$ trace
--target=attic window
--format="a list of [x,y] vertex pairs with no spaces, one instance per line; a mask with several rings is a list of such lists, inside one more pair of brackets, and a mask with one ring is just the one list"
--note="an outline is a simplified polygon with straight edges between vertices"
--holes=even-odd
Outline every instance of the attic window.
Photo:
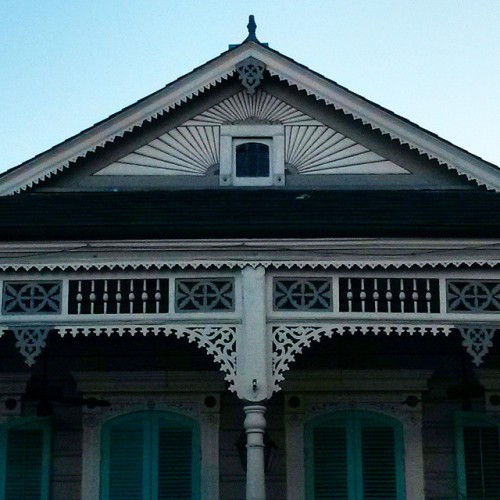
[[269,177],[270,173],[270,147],[272,144],[272,140],[262,140],[262,141],[242,139],[238,139],[233,142],[234,150],[235,178],[256,178]]
[[281,185],[285,184],[284,159],[284,127],[280,125],[254,124],[250,125],[241,125],[221,126],[220,157],[220,184],[224,186],[266,186]]

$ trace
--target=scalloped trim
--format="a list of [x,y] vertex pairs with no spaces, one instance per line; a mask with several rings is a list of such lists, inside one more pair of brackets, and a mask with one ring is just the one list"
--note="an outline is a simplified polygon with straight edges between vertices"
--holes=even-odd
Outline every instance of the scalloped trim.
[[355,119],[359,119],[365,125],[370,126],[372,130],[377,130],[393,139],[397,140],[401,145],[407,145],[411,149],[415,149],[421,154],[426,156],[431,160],[436,159],[440,165],[445,165],[450,170],[456,171],[458,175],[466,177],[468,181],[473,182],[478,186],[482,186],[491,191],[500,192],[500,190],[492,186],[485,182],[481,181],[470,174],[461,170],[458,166],[447,161],[437,155],[432,154],[408,140],[405,140],[381,126],[374,124],[362,116],[352,111],[348,111],[343,108],[333,101],[317,94],[313,91],[298,82],[291,79],[287,76],[280,74],[278,70],[267,68],[271,76],[277,76],[280,80],[285,82],[290,86],[294,86],[300,91],[305,91],[308,96],[313,96],[319,101],[323,101],[327,106],[330,105],[336,110],[340,110],[346,115],[350,115]]
[[[200,88],[192,91],[159,110],[155,111],[147,116],[141,118],[126,128],[115,133],[112,137],[108,137],[84,151],[77,153],[38,177],[21,186],[14,189],[8,194],[14,194],[27,190],[69,167],[71,163],[105,145],[113,142],[116,138],[121,137],[127,132],[131,131],[136,127],[141,127],[144,123],[149,122],[158,117],[183,104],[232,76],[236,71],[234,67],[214,78]],[[469,173],[462,170],[459,165],[452,163],[438,155],[429,152],[410,140],[404,139],[387,129],[382,125],[377,125],[354,111],[347,111],[337,103],[312,90],[292,77],[282,74],[279,69],[273,69],[270,64],[266,64],[267,69],[272,76],[277,76],[281,81],[285,81],[290,86],[294,86],[299,90],[305,91],[308,96],[313,96],[319,101],[323,101],[326,105],[330,105],[355,119],[359,119],[364,125],[368,125],[374,130],[378,130],[396,140],[401,144],[416,150],[430,159],[434,159],[441,165],[445,165],[448,169],[453,170],[460,176],[465,176],[467,180],[492,191],[500,192],[500,188],[495,187],[487,182],[478,179]]]
[[476,266],[494,268],[500,264],[500,260],[469,260],[422,261],[414,262],[406,261],[310,261],[304,260],[282,261],[267,260],[263,261],[220,260],[206,261],[154,261],[150,262],[94,263],[85,262],[67,263],[33,263],[14,264],[8,263],[0,264],[0,271],[52,271],[105,270],[172,269],[176,268],[185,269],[206,269],[210,268],[223,269],[242,269],[246,267],[256,268],[260,266],[265,268],[284,269],[302,269],[306,268],[315,269],[375,269],[379,268],[386,269],[396,269],[403,268],[408,269],[416,267],[420,268],[429,267],[433,268],[442,267],[452,267],[457,268],[463,266],[471,267]]
[[225,374],[225,379],[228,383],[230,392],[235,392],[236,368],[236,346],[237,326],[231,326],[206,325],[200,326],[176,326],[172,327],[159,325],[132,325],[94,327],[88,326],[57,326],[55,329],[61,337],[69,334],[73,337],[80,335],[88,336],[93,335],[99,336],[104,335],[108,336],[117,335],[121,337],[125,335],[152,335],[157,336],[162,335],[166,337],[172,335],[179,339],[186,336],[189,343],[195,342],[199,348],[205,349],[207,354],[211,356]]
[[66,169],[69,168],[71,163],[81,158],[85,158],[90,153],[95,152],[98,148],[114,142],[118,138],[123,137],[125,133],[130,132],[137,127],[141,127],[147,122],[151,122],[159,117],[184,104],[220,83],[224,80],[226,80],[234,74],[236,70],[232,69],[223,75],[219,76],[203,86],[202,88],[195,90],[171,103],[167,106],[161,109],[156,111],[148,116],[140,119],[114,135],[103,140],[85,151],[74,155],[41,176],[14,190],[10,194],[18,194],[29,189],[54,176]]
[[321,325],[289,324],[273,325],[269,327],[273,345],[272,359],[273,383],[272,392],[277,392],[281,390],[280,383],[285,379],[283,374],[290,369],[290,364],[295,360],[297,355],[302,353],[305,348],[310,347],[312,342],[319,342],[324,337],[330,338],[334,335],[352,335],[359,334],[389,335],[393,334],[402,335],[431,335],[435,336],[439,334],[449,335],[454,325],[442,324],[376,324],[368,323],[344,324],[340,323]]
[[45,345],[49,331],[57,332],[61,337],[68,335],[75,337],[79,335],[87,336],[92,335],[98,336],[103,335],[109,336],[140,335],[169,336],[173,335],[179,339],[186,337],[189,343],[195,342],[199,348],[206,350],[207,354],[211,356],[225,374],[225,379],[228,383],[230,392],[235,392],[236,370],[236,340],[238,327],[230,325],[177,326],[127,324],[123,325],[90,326],[58,325],[52,327],[0,327],[0,337],[7,332],[14,331],[17,342],[16,346],[25,358],[29,367],[35,363],[34,358],[39,355]]

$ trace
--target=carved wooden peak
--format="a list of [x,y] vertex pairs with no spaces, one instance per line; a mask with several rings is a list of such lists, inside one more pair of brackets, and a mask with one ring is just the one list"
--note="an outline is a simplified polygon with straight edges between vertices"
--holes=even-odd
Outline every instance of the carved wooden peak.
[[[316,73],[273,50],[268,49],[264,43],[249,39],[173,82],[160,91],[150,95],[75,136],[2,175],[0,186],[0,196],[20,192],[36,185],[66,169],[73,168],[76,161],[124,136],[128,132],[184,106],[187,102],[210,90],[236,74],[236,66],[251,58],[262,62],[270,75],[313,97],[330,109],[340,110],[385,135],[437,162],[436,168],[452,169],[479,185],[500,192],[500,170],[493,165],[449,143],[427,131]],[[254,94],[248,94],[249,98],[258,93],[258,84]]]

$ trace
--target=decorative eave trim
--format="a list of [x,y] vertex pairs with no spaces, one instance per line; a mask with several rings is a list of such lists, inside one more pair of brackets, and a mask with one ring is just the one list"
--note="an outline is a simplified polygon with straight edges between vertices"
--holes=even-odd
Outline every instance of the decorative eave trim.
[[31,187],[69,167],[70,163],[123,135],[146,122],[164,114],[188,101],[233,75],[237,63],[251,56],[264,63],[271,74],[320,100],[378,130],[396,140],[445,165],[479,185],[500,192],[500,171],[490,164],[410,123],[314,72],[274,51],[253,42],[246,42],[233,50],[227,52],[148,97],[48,151],[5,174],[1,180],[0,196],[18,193]]
[[[500,192],[500,169],[446,141],[435,136],[414,124],[410,123],[394,114],[379,107],[350,91],[311,71],[294,71],[294,64],[275,53],[272,61],[267,61],[268,52],[260,59],[265,63],[271,75],[276,76],[282,81],[286,81],[290,86],[294,86],[328,105],[332,105],[334,108],[361,120],[363,124],[368,125],[374,130],[378,130],[403,144],[408,146],[431,159],[436,159],[441,165],[445,165],[449,169],[455,170],[459,175],[465,175],[469,181],[475,182],[479,186],[484,186],[488,189]],[[481,169],[479,179],[477,169]]]
[[382,269],[439,268],[448,268],[471,267],[476,266],[490,268],[496,268],[499,264],[499,260],[456,260],[436,261],[432,260],[418,261],[357,261],[351,260],[347,261],[324,261],[302,260],[291,261],[275,260],[257,261],[211,260],[189,261],[179,260],[165,261],[121,262],[117,263],[105,262],[37,263],[39,264],[21,263],[0,264],[0,271],[78,271],[82,270],[89,271],[135,270],[186,269],[242,269],[248,267],[254,268],[261,267],[273,269],[283,269],[287,270],[296,269]]
[[229,65],[227,70],[221,71],[220,64],[224,61],[215,60],[200,72],[191,73],[170,85],[166,88],[148,97],[142,101],[120,112],[116,115],[62,143],[21,165],[5,175],[0,181],[0,196],[16,194],[26,190],[48,179],[69,167],[71,163],[105,145],[111,143],[128,132],[169,112],[227,79],[235,73],[235,68]]
[[312,343],[321,341],[324,337],[331,338],[335,336],[352,335],[379,335],[383,336],[398,335],[422,336],[427,335],[435,336],[442,335],[449,336],[455,328],[463,339],[462,346],[466,348],[475,366],[480,366],[493,344],[493,338],[499,326],[481,322],[468,323],[456,322],[449,323],[445,322],[412,323],[398,322],[383,323],[379,320],[370,322],[364,321],[352,321],[344,323],[296,323],[292,322],[269,324],[268,327],[273,346],[272,355],[273,392],[281,390],[281,384],[285,379],[285,373],[290,369],[290,365],[304,349],[310,347]]
[[228,324],[212,325],[208,324],[198,325],[190,325],[146,324],[132,323],[105,325],[70,325],[58,324],[50,326],[44,325],[30,325],[0,326],[0,337],[13,331],[16,341],[16,346],[30,368],[46,346],[46,342],[49,336],[55,333],[62,337],[68,335],[74,338],[79,335],[86,337],[91,336],[123,337],[146,336],[150,335],[166,337],[172,336],[178,339],[186,338],[189,343],[195,343],[200,349],[204,349],[225,374],[224,379],[229,385],[229,390],[235,392],[236,370],[236,342],[239,326]]
[[434,336],[441,334],[448,336],[453,328],[452,325],[437,323],[424,324],[400,323],[393,323],[389,324],[378,322],[358,322],[323,324],[287,323],[274,324],[268,326],[273,345],[272,363],[273,385],[273,392],[281,391],[281,384],[285,379],[285,374],[290,369],[290,365],[298,355],[302,354],[304,349],[310,347],[312,343],[319,342],[325,337],[330,339],[334,336],[353,335],[399,335],[430,335]]

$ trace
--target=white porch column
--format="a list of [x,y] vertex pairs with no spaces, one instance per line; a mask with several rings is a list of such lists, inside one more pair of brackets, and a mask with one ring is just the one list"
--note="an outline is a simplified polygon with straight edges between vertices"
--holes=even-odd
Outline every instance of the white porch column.
[[261,265],[256,268],[246,267],[242,270],[243,307],[242,316],[242,327],[238,336],[236,345],[237,359],[237,365],[236,387],[239,398],[246,402],[244,427],[247,439],[246,500],[266,500],[265,489],[264,435],[267,424],[264,416],[266,409],[261,403],[272,395],[272,345],[267,335],[266,320],[265,287],[265,270]]
[[265,489],[265,474],[264,451],[264,435],[267,424],[264,415],[266,408],[260,405],[250,405],[243,408],[246,414],[244,423],[247,439],[247,462],[246,485],[246,500],[265,500],[266,496]]
[[243,400],[256,403],[268,399],[272,394],[272,344],[267,335],[266,322],[265,283],[265,270],[261,265],[256,268],[246,267],[242,270],[243,300],[242,327],[236,342],[237,364],[236,387],[239,398]]

